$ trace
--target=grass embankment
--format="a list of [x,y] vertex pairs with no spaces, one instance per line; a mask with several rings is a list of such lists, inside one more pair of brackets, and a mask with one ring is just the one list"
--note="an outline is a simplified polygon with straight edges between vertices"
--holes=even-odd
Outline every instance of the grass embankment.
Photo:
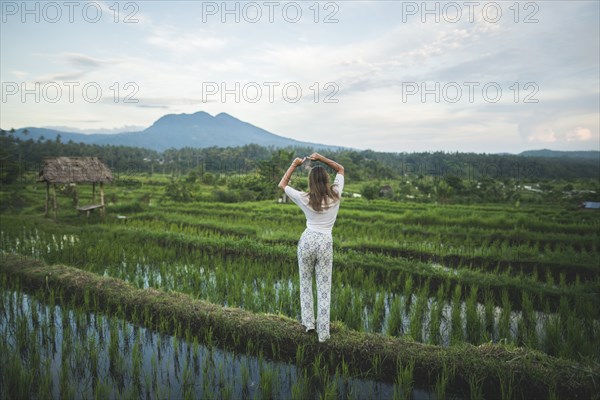
[[120,309],[135,320],[142,319],[149,328],[161,329],[174,333],[188,327],[201,339],[208,333],[223,347],[254,354],[262,354],[275,359],[309,365],[317,360],[325,360],[332,372],[341,364],[348,365],[350,374],[392,382],[399,380],[403,370],[414,363],[413,379],[416,385],[432,387],[446,380],[448,391],[472,395],[475,386],[488,398],[512,397],[535,398],[561,397],[576,398],[599,398],[600,367],[594,363],[584,364],[555,358],[527,349],[488,344],[479,346],[463,345],[446,348],[416,343],[405,339],[353,331],[338,323],[333,323],[331,340],[322,344],[317,341],[315,335],[306,334],[298,322],[287,317],[277,315],[255,314],[236,308],[221,307],[180,293],[137,289],[121,280],[101,276],[64,265],[48,265],[26,257],[4,254],[1,259],[0,271],[11,279],[18,279],[24,288],[41,293],[51,288],[59,290],[76,305],[86,298],[100,310],[109,312]]

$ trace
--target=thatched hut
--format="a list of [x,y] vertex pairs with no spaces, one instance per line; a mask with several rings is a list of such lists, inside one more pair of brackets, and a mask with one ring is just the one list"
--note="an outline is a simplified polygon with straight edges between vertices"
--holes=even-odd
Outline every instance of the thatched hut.
[[[55,219],[57,214],[56,185],[63,184],[92,183],[93,187],[92,192],[92,204],[81,207],[77,204],[77,209],[82,212],[86,212],[87,215],[95,209],[99,209],[102,215],[104,215],[104,191],[103,184],[106,182],[112,182],[112,173],[109,168],[105,165],[96,157],[57,157],[43,159],[43,166],[38,175],[38,181],[42,182],[46,182],[46,195],[45,214],[47,217],[49,212],[50,192],[50,184],[53,186],[52,206]],[[96,205],[96,183],[100,183],[100,203]]]

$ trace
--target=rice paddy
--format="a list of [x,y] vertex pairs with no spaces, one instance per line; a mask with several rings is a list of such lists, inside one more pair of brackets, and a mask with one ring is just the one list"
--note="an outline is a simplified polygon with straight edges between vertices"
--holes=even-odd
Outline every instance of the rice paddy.
[[[4,272],[2,302],[3,364],[14,365],[14,376],[3,372],[4,383],[35,379],[44,383],[35,397],[87,397],[338,398],[371,398],[373,393],[382,398],[514,398],[532,394],[543,397],[563,396],[568,391],[597,397],[600,352],[600,218],[594,214],[554,206],[444,205],[374,201],[346,198],[334,229],[334,266],[332,286],[332,345],[349,335],[348,348],[360,346],[361,340],[395,340],[411,349],[411,357],[400,362],[375,357],[355,358],[369,365],[353,365],[349,357],[334,363],[336,351],[297,346],[289,355],[284,348],[267,350],[262,344],[233,329],[223,338],[218,327],[190,332],[185,320],[160,322],[162,317],[103,307],[92,293],[73,299],[57,281],[30,287],[25,276],[18,278]],[[62,264],[99,276],[126,282],[135,290],[156,290],[259,316],[276,315],[293,325],[299,318],[296,243],[304,227],[304,216],[293,205],[264,200],[231,204],[216,202],[179,203],[152,196],[156,186],[144,180],[134,187],[108,187],[119,200],[108,206],[106,218],[79,216],[63,198],[57,221],[42,218],[42,191],[31,184],[22,188],[26,201],[21,213],[1,215],[0,246],[6,265],[11,254],[23,256],[24,265],[37,258],[46,265]],[[580,370],[572,382],[540,381],[533,374],[524,379],[515,363],[509,368],[494,357],[495,353],[524,352],[514,356],[525,365],[538,359]],[[415,346],[421,344],[447,360],[472,345],[496,361],[493,378],[468,372],[472,357],[462,362],[436,362],[433,375],[424,373],[428,351]],[[93,351],[97,361],[76,359]],[[26,348],[21,354],[4,350],[12,348]],[[13,393],[17,386],[2,386]]]

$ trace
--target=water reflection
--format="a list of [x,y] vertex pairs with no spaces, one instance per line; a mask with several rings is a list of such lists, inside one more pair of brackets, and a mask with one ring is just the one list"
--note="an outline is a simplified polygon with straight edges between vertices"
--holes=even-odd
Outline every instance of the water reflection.
[[[24,368],[34,371],[39,380],[49,382],[52,398],[92,398],[98,395],[110,398],[122,397],[153,398],[290,398],[293,394],[311,398],[320,397],[327,391],[335,390],[335,397],[366,399],[388,399],[394,397],[394,385],[367,380],[353,379],[336,375],[317,380],[311,378],[311,372],[290,364],[225,351],[214,346],[190,342],[178,337],[156,332],[115,317],[96,313],[76,311],[40,302],[33,296],[2,287],[0,291],[0,337],[2,349],[12,349],[10,353],[0,354],[0,362],[8,366],[7,354],[13,354],[19,349]],[[431,398],[431,392],[416,389],[412,391],[412,399]]]

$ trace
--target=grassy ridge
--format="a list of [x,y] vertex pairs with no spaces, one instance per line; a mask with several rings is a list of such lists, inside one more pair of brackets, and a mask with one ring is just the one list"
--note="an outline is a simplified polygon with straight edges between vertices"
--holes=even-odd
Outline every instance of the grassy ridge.
[[[165,318],[171,323],[161,325],[163,329],[176,333],[178,326],[189,326],[200,338],[208,330],[213,330],[216,339],[222,346],[241,351],[261,352],[271,357],[295,362],[299,347],[304,349],[304,361],[310,363],[316,354],[321,354],[331,368],[343,361],[349,365],[353,374],[392,382],[396,380],[403,365],[414,362],[414,379],[417,384],[434,385],[444,373],[450,389],[460,392],[468,392],[470,381],[484,382],[485,398],[498,398],[503,391],[510,390],[515,397],[547,397],[553,395],[572,398],[597,398],[600,369],[597,364],[582,364],[551,357],[535,351],[498,345],[464,345],[447,348],[416,343],[409,340],[353,331],[340,324],[333,324],[331,341],[323,344],[318,343],[315,337],[304,333],[300,324],[294,320],[278,315],[255,314],[236,308],[225,308],[178,293],[136,288],[118,279],[105,277],[63,265],[49,265],[21,256],[3,255],[0,265],[2,273],[21,282],[29,290],[60,289],[64,295],[78,302],[87,296],[99,309],[110,311],[121,307],[129,315],[151,315],[150,324]],[[254,343],[248,350],[248,342]]]

